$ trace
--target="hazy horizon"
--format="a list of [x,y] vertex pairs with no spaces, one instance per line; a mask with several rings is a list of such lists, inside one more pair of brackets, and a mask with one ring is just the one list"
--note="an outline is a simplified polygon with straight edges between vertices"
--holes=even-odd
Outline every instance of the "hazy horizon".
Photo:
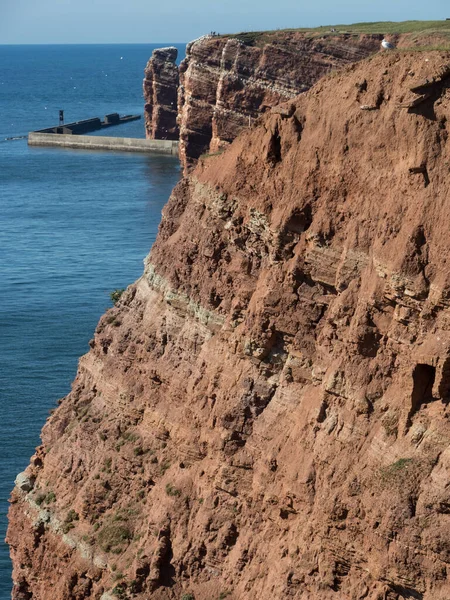
[[227,4],[214,4],[205,0],[193,0],[189,3],[178,0],[171,0],[170,4],[149,5],[148,0],[39,0],[17,0],[0,5],[0,45],[120,44],[173,43],[184,43],[212,31],[222,33],[324,26],[365,22],[420,20],[445,20],[450,14],[449,0],[431,0],[425,5],[404,0],[380,0],[374,5],[364,5],[354,0],[344,1],[338,4],[330,0],[322,0],[313,4],[304,4],[295,0],[279,0],[275,3],[262,0],[258,3],[253,0],[228,0]]
[[181,41],[172,40],[168,41],[159,41],[153,42],[149,41],[141,42],[61,42],[55,43],[47,42],[23,43],[19,42],[15,43],[0,43],[0,47],[5,46],[67,46],[71,45],[76,46],[137,46],[161,44],[173,44],[180,45],[189,43],[192,40]]

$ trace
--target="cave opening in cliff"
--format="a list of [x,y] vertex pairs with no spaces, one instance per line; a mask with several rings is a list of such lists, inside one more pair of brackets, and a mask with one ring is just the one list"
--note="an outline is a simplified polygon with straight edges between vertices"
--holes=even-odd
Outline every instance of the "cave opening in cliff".
[[274,132],[271,137],[268,150],[267,157],[269,161],[274,165],[278,163],[282,160],[281,149],[281,138],[279,132],[278,127],[276,127]]
[[300,235],[307,230],[310,226],[312,222],[312,208],[310,204],[306,204],[302,209],[298,209],[294,210],[294,211],[286,222],[285,229],[289,232],[295,233]]
[[414,414],[419,409],[421,405],[425,404],[433,400],[433,387],[436,375],[436,368],[430,365],[418,363],[415,367],[413,373],[413,388],[411,400],[412,405],[411,408],[411,414]]

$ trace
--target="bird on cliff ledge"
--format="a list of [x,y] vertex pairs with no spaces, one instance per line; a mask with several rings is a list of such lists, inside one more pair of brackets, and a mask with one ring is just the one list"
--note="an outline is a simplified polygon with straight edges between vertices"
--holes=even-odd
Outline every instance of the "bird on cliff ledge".
[[382,48],[387,50],[391,50],[395,48],[395,47],[392,43],[388,42],[384,37],[381,43]]

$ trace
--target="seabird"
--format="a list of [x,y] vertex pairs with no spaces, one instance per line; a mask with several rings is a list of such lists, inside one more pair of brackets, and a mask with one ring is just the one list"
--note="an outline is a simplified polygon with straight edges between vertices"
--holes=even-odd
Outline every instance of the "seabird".
[[382,48],[388,50],[394,49],[396,47],[391,43],[389,42],[385,39],[383,39],[381,43]]

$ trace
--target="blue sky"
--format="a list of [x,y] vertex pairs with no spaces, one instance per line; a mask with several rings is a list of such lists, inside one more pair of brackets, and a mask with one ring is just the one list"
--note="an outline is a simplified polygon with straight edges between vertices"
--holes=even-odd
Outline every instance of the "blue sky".
[[450,18],[450,3],[446,0],[429,0],[423,3],[416,0],[378,0],[372,3],[361,0],[315,0],[230,0],[219,2],[212,0],[161,0],[157,2],[149,0],[0,0],[0,44],[22,43],[139,43],[186,42],[212,30],[222,33],[254,30],[387,20],[430,20]]

